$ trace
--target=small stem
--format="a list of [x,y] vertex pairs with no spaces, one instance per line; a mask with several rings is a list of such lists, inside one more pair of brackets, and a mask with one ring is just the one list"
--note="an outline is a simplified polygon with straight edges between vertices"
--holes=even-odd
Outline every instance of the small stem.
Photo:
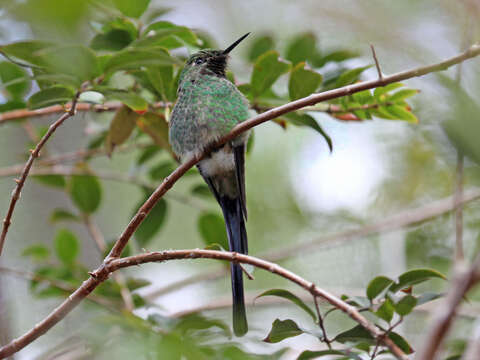
[[313,294],[313,298],[317,314],[318,318],[318,324],[320,328],[322,331],[323,336],[323,340],[326,344],[329,349],[332,349],[331,342],[332,341],[328,338],[326,330],[324,324],[324,320],[321,313],[317,299],[318,298],[314,295]]

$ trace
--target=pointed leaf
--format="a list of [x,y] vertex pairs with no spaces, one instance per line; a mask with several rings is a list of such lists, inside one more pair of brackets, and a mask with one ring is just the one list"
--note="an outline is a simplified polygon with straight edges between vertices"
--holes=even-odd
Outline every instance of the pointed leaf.
[[110,124],[108,134],[105,140],[105,144],[108,154],[110,155],[116,146],[123,144],[130,136],[134,129],[136,125],[136,121],[139,115],[132,110],[128,106],[123,106],[117,110]]
[[396,92],[386,99],[390,102],[400,102],[419,93],[419,90],[411,89],[403,89]]
[[446,280],[446,277],[438,271],[431,269],[415,269],[406,272],[399,276],[397,283],[393,285],[390,289],[393,292],[406,288],[410,286],[424,282],[430,279],[437,278],[441,279]]
[[274,40],[272,36],[266,35],[265,36],[257,37],[251,44],[250,48],[248,52],[248,59],[250,62],[254,62],[259,56],[270,50],[274,50]]
[[418,123],[418,120],[416,116],[410,111],[408,111],[405,107],[398,105],[391,105],[384,108],[394,117],[401,120],[404,120],[411,123]]
[[390,332],[389,337],[404,353],[408,354],[412,354],[414,351],[412,347],[410,345],[402,336],[395,332]]
[[53,43],[48,42],[44,41],[22,41],[0,46],[0,52],[19,60],[29,65],[39,66],[43,66],[45,65],[42,59],[38,56],[38,52],[46,48],[53,46]]
[[288,71],[290,67],[290,64],[280,59],[278,52],[272,50],[265,53],[258,58],[255,63],[251,79],[251,90],[254,97],[261,95],[271,87],[280,76]]
[[76,236],[70,231],[66,229],[60,229],[57,233],[54,242],[55,251],[57,256],[60,260],[66,264],[71,264],[75,259],[78,255],[79,251],[79,242]]
[[293,320],[288,319],[286,320],[282,320],[276,319],[273,323],[270,332],[265,339],[262,340],[265,342],[272,343],[276,343],[290,337],[294,337],[300,335],[304,333]]
[[387,297],[385,300],[375,313],[375,315],[376,315],[381,318],[387,322],[391,321],[393,317],[395,309],[393,304],[391,300]]
[[336,86],[337,88],[351,84],[357,81],[362,73],[366,70],[373,66],[372,65],[368,65],[368,66],[361,67],[345,71],[345,72],[340,75],[336,81]]
[[300,62],[304,62],[310,59],[314,54],[316,50],[316,36],[312,33],[304,33],[295,37],[287,46],[286,54],[286,58],[291,61],[294,65]]
[[169,128],[164,116],[160,114],[151,112],[147,112],[137,119],[137,124],[141,130],[148,134],[156,144],[162,148],[166,149],[171,151],[168,135]]
[[356,326],[352,328],[337,335],[334,340],[341,343],[352,342],[363,341],[361,342],[374,343],[375,340],[368,330],[360,325],[356,325]]
[[104,66],[104,71],[107,73],[112,73],[121,70],[125,70],[138,69],[143,66],[150,67],[148,66],[169,65],[173,64],[176,62],[164,49],[151,49],[147,50],[141,49],[129,49],[118,52],[110,58],[107,61]]
[[291,124],[298,126],[306,126],[310,127],[318,132],[326,141],[329,148],[330,152],[333,150],[333,146],[332,141],[330,137],[317,122],[313,117],[307,114],[301,114],[294,112],[285,115],[288,119]]
[[330,350],[314,351],[306,350],[301,353],[297,358],[297,360],[307,360],[316,359],[324,356],[335,355],[347,356],[352,353],[347,354],[345,351],[341,350]]
[[389,92],[397,89],[403,86],[403,84],[401,83],[391,83],[393,84],[389,84],[383,87],[379,87],[374,90],[374,97],[380,102],[384,102],[386,98],[382,96],[385,94]]
[[68,88],[59,86],[54,86],[37,92],[32,95],[28,100],[27,104],[29,109],[35,109],[45,107],[52,105],[64,104],[72,100],[74,94],[72,90]]
[[410,295],[406,295],[395,304],[394,303],[395,311],[401,316],[405,316],[409,314],[417,304],[417,300],[414,296]]
[[315,92],[320,85],[322,81],[322,76],[318,73],[312,70],[305,67],[305,62],[298,63],[291,71],[288,88],[289,88],[289,92],[290,100],[294,100],[305,97]]
[[294,294],[286,290],[282,289],[273,289],[266,291],[256,297],[255,300],[261,297],[268,296],[275,296],[283,298],[288,300],[292,302],[303,310],[312,317],[313,320],[316,321],[316,316],[314,312],[299,298]]
[[387,277],[383,276],[379,276],[375,278],[368,284],[366,292],[367,296],[370,300],[372,300],[376,297],[393,283],[393,280]]

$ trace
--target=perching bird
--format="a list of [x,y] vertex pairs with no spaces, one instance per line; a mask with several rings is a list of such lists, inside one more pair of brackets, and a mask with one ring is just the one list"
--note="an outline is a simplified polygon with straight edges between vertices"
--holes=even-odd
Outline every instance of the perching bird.
[[[200,153],[221,137],[227,134],[234,126],[248,118],[249,103],[234,84],[227,79],[225,74],[228,55],[248,34],[246,34],[224,50],[202,50],[190,56],[180,76],[177,93],[178,98],[171,115],[170,121],[169,138],[174,152],[183,162]],[[197,164],[200,173],[223,210],[230,251],[247,254],[248,250],[245,223],[247,216],[245,193],[245,179],[244,166],[246,143],[249,134],[244,133],[211,153]],[[231,263],[231,275],[233,306],[233,323],[234,333],[238,336],[244,335],[248,330],[244,300],[243,275],[240,265]]]

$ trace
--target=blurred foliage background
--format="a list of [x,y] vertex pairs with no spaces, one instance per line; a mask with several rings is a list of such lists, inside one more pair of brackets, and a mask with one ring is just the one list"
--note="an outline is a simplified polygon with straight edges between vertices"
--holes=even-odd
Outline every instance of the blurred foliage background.
[[[479,39],[479,1],[305,1],[170,1],[0,0],[0,52],[32,67],[28,70],[0,63],[2,94],[1,112],[28,107],[36,108],[68,101],[84,79],[95,79],[92,91],[81,99],[92,102],[118,100],[127,105],[117,112],[80,112],[60,127],[43,152],[44,157],[97,148],[113,154],[63,164],[69,171],[86,172],[94,176],[40,176],[28,180],[17,207],[0,264],[0,340],[17,337],[46,316],[67,293],[59,288],[76,287],[103,258],[90,233],[99,229],[107,245],[114,241],[153,187],[175,166],[164,140],[164,123],[175,97],[175,77],[185,56],[201,47],[223,48],[247,31],[253,33],[231,54],[230,71],[257,111],[318,91],[377,77],[368,45],[374,43],[383,71],[388,74],[436,62],[453,55]],[[411,268],[431,268],[449,275],[454,251],[455,231],[451,213],[392,231],[329,242],[326,236],[361,227],[449,196],[454,192],[457,152],[465,155],[465,189],[480,185],[479,64],[476,58],[446,72],[408,80],[404,87],[336,101],[329,105],[345,110],[329,115],[325,103],[308,113],[300,112],[255,128],[247,161],[248,230],[251,255],[270,255],[287,246],[298,249],[278,261],[284,266],[336,294],[363,295],[370,279],[382,274],[394,278]],[[270,358],[296,358],[301,351],[323,349],[317,338],[305,334],[274,344],[262,342],[275,319],[293,318],[302,327],[313,327],[308,315],[286,303],[271,304],[259,298],[248,310],[251,331],[243,339],[228,340],[230,281],[225,275],[179,287],[178,282],[203,274],[223,274],[223,265],[205,260],[146,265],[124,271],[126,285],[134,292],[135,316],[117,310],[122,307],[121,282],[108,281],[95,292],[109,304],[99,306],[87,301],[47,334],[14,357],[19,359],[142,358],[177,358],[179,346],[193,350],[186,358],[197,358],[200,343],[206,358],[256,358],[252,354],[270,354]],[[130,253],[148,250],[206,247],[207,243],[225,243],[221,212],[197,174],[192,171],[161,201],[129,246]],[[55,114],[0,124],[0,212],[5,213],[13,186],[9,167],[24,162],[33,143],[59,115]],[[473,293],[468,311],[456,324],[444,354],[457,354],[461,349],[478,314],[478,297]],[[464,207],[464,241],[466,257],[472,259],[480,242],[479,203],[473,201]],[[407,318],[398,328],[415,349],[421,343],[432,307],[423,307]],[[300,295],[284,279],[257,270],[254,281],[246,281],[248,303],[266,289],[287,288]],[[327,319],[328,334],[336,334],[355,324],[336,312]],[[50,41],[57,47],[35,52],[32,47],[9,47],[4,45],[23,40]],[[435,278],[420,290],[442,293],[447,283]],[[275,75],[254,78],[255,68],[262,65],[275,69]],[[158,337],[158,329],[175,329],[173,337]],[[178,317],[202,308],[216,308],[188,317]],[[379,106],[368,110],[345,111],[374,103]],[[318,239],[317,246],[302,250],[302,244]],[[160,102],[159,110],[146,112]],[[296,70],[297,85],[290,79]],[[191,333],[192,328],[210,329]]]

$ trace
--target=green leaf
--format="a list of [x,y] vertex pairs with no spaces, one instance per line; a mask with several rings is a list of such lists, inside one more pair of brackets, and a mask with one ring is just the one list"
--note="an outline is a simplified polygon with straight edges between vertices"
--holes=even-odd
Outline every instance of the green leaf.
[[79,242],[76,236],[72,232],[67,229],[60,229],[57,234],[54,240],[54,246],[56,254],[59,259],[66,264],[70,264],[73,263],[79,252]]
[[50,254],[50,250],[45,246],[41,244],[34,244],[25,248],[22,252],[22,256],[27,256],[32,257],[35,261],[40,261],[44,260],[48,258]]
[[414,351],[412,347],[410,345],[402,336],[395,332],[391,332],[390,334],[389,332],[389,337],[404,353],[408,354],[412,354]]
[[417,300],[414,296],[410,295],[406,295],[395,304],[394,303],[395,310],[400,316],[404,316],[409,314],[417,304]]
[[129,278],[127,278],[127,280],[126,284],[129,290],[132,291],[133,291],[140,288],[151,285],[151,282],[145,279]]
[[36,175],[31,177],[40,183],[54,188],[58,188],[62,189],[65,187],[66,183],[65,177],[61,175]]
[[[138,228],[135,233],[135,237],[138,242],[140,246],[146,246],[154,237],[159,230],[160,230],[166,219],[167,213],[167,203],[164,199],[160,199],[148,214]],[[144,203],[147,198],[146,198],[135,208],[138,209]]]
[[438,271],[431,269],[415,269],[406,272],[399,276],[398,281],[389,289],[393,292],[397,292],[397,291],[426,281],[435,278],[446,280],[446,277]]
[[7,101],[7,102],[3,104],[0,104],[0,113],[18,109],[23,109],[26,107],[26,103],[22,101],[16,100]]
[[394,117],[401,120],[404,120],[411,123],[418,123],[418,119],[417,118],[412,112],[408,111],[405,107],[398,105],[390,105],[384,108]]
[[307,360],[316,359],[324,356],[335,355],[347,356],[352,353],[349,352],[348,355],[345,351],[341,350],[330,350],[314,351],[306,350],[301,353],[297,358],[297,360]]
[[361,67],[349,70],[346,71],[341,74],[336,81],[336,83],[335,87],[340,87],[348,85],[353,83],[357,81],[362,73],[366,70],[373,66],[372,65],[368,65],[368,66]]
[[100,73],[100,67],[94,52],[90,49],[84,46],[76,45],[64,45],[60,46],[50,47],[38,51],[38,54],[41,58],[49,72],[56,74],[62,74],[70,76],[77,80],[77,87],[86,80],[90,80],[101,74]]
[[276,343],[290,337],[294,337],[300,335],[304,333],[293,320],[288,319],[286,320],[282,320],[276,319],[273,323],[270,331],[266,338],[262,341],[269,343]]
[[148,7],[150,0],[134,0],[136,1],[128,0],[113,0],[116,7],[121,12],[126,16],[136,18],[140,17],[144,13]]
[[397,103],[395,102],[400,102],[404,100],[417,94],[418,94],[419,91],[414,89],[403,89],[396,92],[387,98],[387,101]]
[[314,312],[299,298],[294,294],[286,290],[282,289],[272,289],[267,291],[266,291],[256,297],[255,300],[258,298],[266,296],[275,296],[283,298],[289,300],[299,307],[312,317],[313,320],[316,321],[316,316]]
[[96,211],[101,203],[102,193],[101,185],[97,177],[90,175],[76,175],[71,177],[68,187],[70,196],[74,204],[84,213],[90,214]]
[[153,167],[149,170],[149,175],[152,180],[156,180],[157,181],[162,180],[172,173],[175,169],[175,168],[171,161],[167,160],[168,161],[164,161],[157,165]]
[[367,297],[371,300],[375,298],[393,283],[393,280],[387,277],[383,276],[379,276],[375,278],[368,284],[366,292]]
[[377,100],[379,102],[384,102],[386,99],[386,97],[382,96],[389,92],[397,89],[403,86],[403,84],[401,83],[393,83],[387,85],[383,87],[379,87],[374,90],[374,96]]
[[156,91],[164,101],[175,100],[175,91],[173,87],[173,66],[169,65],[170,66],[165,66],[149,67],[147,70],[148,79]]
[[248,59],[250,62],[254,62],[259,56],[268,51],[274,49],[274,40],[272,36],[266,35],[264,36],[258,37],[252,42],[249,50],[248,51]]
[[134,39],[129,31],[121,29],[112,29],[105,33],[98,34],[91,40],[90,47],[95,50],[119,51],[128,46]]
[[38,66],[40,67],[45,65],[42,59],[38,55],[39,51],[53,46],[53,43],[44,41],[21,41],[1,46],[0,47],[0,53],[6,54],[7,56],[12,57],[25,63],[28,65]]
[[346,331],[342,332],[333,339],[341,343],[352,342],[363,341],[372,344],[376,341],[375,340],[368,330],[360,325],[356,325],[356,326]]
[[223,218],[216,213],[209,212],[205,212],[200,215],[197,221],[197,227],[202,239],[207,246],[214,243],[221,245],[225,249],[229,249],[226,230],[225,225]]
[[304,67],[307,65],[303,62],[299,62],[291,71],[288,87],[289,91],[290,100],[294,100],[305,97],[315,92],[320,85],[322,81],[322,76],[318,73],[312,70]]
[[113,90],[107,89],[109,90],[100,90],[108,99],[113,99],[117,100],[121,102],[127,106],[132,110],[138,113],[144,113],[148,108],[148,104],[146,100],[138,95],[130,91]]
[[394,313],[395,309],[393,304],[391,300],[387,297],[380,307],[379,307],[375,313],[377,316],[388,322],[392,320]]
[[176,63],[176,61],[170,56],[166,50],[162,49],[151,49],[147,50],[141,49],[129,49],[118,52],[110,58],[107,61],[104,66],[104,71],[107,73],[112,73],[121,70],[125,70],[138,69],[143,66],[150,67],[150,66],[169,65]]
[[313,66],[317,68],[323,67],[325,65],[330,62],[341,62],[358,56],[359,54],[355,52],[348,50],[334,50],[329,52],[323,56],[320,54],[316,54],[312,57],[311,61]]
[[51,223],[56,223],[62,221],[77,221],[80,219],[76,215],[67,210],[59,208],[55,208],[51,214],[49,219]]
[[164,116],[160,114],[151,112],[147,112],[137,119],[137,124],[140,129],[151,137],[155,144],[162,148],[172,152],[169,142],[168,134],[169,130],[168,125],[166,121]]
[[117,110],[110,124],[109,130],[107,136],[105,140],[105,145],[107,150],[107,154],[111,154],[116,146],[123,144],[130,136],[136,126],[136,119],[140,116],[132,110],[128,106],[123,106]]
[[17,65],[10,62],[6,62],[2,61],[0,64],[0,81],[1,85],[5,91],[3,93],[8,99],[13,100],[21,100],[29,91],[31,87],[31,81],[28,73],[24,69]]
[[150,145],[141,150],[139,157],[137,159],[136,163],[137,165],[141,165],[145,163],[154,157],[160,150],[159,146],[154,145]]
[[297,36],[293,39],[290,42],[287,46],[286,54],[286,58],[291,61],[294,65],[300,62],[308,61],[314,54],[316,50],[316,36],[312,33],[304,33]]
[[444,296],[444,294],[440,293],[436,293],[428,292],[426,293],[420,294],[417,298],[417,302],[416,306],[418,306],[437,299]]
[[63,104],[71,101],[74,96],[74,94],[72,90],[68,88],[59,86],[56,86],[41,90],[35,93],[28,99],[27,104],[28,108],[35,109],[45,107],[52,105]]
[[280,59],[278,52],[272,50],[265,53],[256,60],[251,78],[251,91],[254,97],[258,97],[268,90],[282,74],[286,73],[290,68],[290,64]]
[[296,112],[292,112],[285,115],[289,122],[297,126],[306,126],[310,127],[319,133],[326,141],[329,148],[330,152],[333,150],[333,146],[332,141],[330,137],[317,122],[313,117],[307,114],[300,114]]
[[[176,38],[190,45],[194,46],[198,46],[198,39],[195,33],[191,31],[188,27],[183,26],[179,26],[170,22],[166,21],[159,21],[151,24],[146,28],[143,34],[146,39],[152,37],[152,39],[144,44],[144,46],[151,46],[155,45],[155,42],[161,40],[163,36],[163,38],[168,38],[172,35]],[[170,45],[167,43],[163,43],[159,42],[158,45],[161,46]]]

